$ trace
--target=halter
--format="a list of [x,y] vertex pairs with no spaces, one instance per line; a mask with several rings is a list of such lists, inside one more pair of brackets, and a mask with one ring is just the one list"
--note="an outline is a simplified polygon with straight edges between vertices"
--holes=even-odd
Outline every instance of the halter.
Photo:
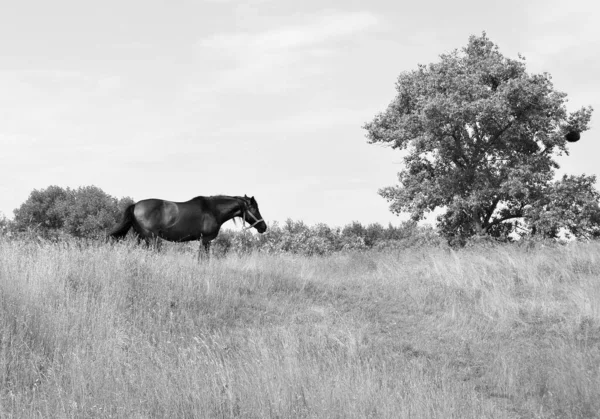
[[[259,223],[265,221],[261,218],[262,219],[257,219],[252,213],[247,210],[245,207],[242,211],[243,225],[243,229],[244,231],[250,229],[255,226]],[[247,227],[245,226],[246,222],[246,212],[255,222]]]

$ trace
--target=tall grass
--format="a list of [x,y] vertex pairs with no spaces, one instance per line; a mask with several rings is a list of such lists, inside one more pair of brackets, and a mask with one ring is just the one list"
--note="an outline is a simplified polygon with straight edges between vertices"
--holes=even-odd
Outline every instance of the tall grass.
[[432,249],[340,253],[324,257],[255,254],[231,255],[198,264],[192,255],[167,249],[158,254],[126,244],[111,246],[76,246],[0,240],[0,418],[42,417],[185,418],[221,417],[334,418],[368,417],[409,418],[561,418],[600,417],[600,244],[540,248],[528,251],[515,247],[477,248],[456,252]]

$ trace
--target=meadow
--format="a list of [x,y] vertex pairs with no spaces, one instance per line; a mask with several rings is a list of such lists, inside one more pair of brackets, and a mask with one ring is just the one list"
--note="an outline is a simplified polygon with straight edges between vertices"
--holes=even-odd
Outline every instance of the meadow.
[[600,418],[600,243],[540,246],[477,246],[459,251],[423,245],[409,249],[353,250],[322,256],[292,254],[232,253],[198,264],[193,253],[171,245],[158,254],[127,242],[115,245],[37,242],[29,240],[0,240],[0,418],[551,418]]

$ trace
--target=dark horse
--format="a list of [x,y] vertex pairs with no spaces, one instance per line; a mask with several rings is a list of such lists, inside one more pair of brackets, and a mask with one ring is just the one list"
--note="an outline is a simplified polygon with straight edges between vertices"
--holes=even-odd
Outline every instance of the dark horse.
[[[160,239],[176,242],[201,240],[207,255],[210,248],[210,242],[216,238],[223,223],[235,217],[240,217],[247,222],[260,233],[264,233],[268,229],[259,211],[258,205],[254,197],[222,196],[213,196],[207,197],[199,196],[185,202],[174,202],[158,199],[146,199],[131,205],[125,210],[122,222],[108,236],[117,239],[125,237],[129,230],[133,228],[138,237],[138,242],[143,239],[147,245],[154,243],[158,244]],[[200,250],[198,256],[200,258]]]

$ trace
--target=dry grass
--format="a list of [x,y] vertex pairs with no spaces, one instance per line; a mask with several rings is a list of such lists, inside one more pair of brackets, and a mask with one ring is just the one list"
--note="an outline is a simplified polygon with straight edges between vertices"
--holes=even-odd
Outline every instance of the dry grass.
[[82,248],[21,242],[0,242],[0,418],[75,418],[98,417],[129,418],[268,418],[341,418],[364,417],[413,418],[593,418],[600,413],[600,245],[593,244],[526,250],[518,248],[477,249],[455,253],[436,249],[391,253],[358,253],[318,258],[261,255],[231,256],[198,265],[191,255],[168,251],[157,254],[127,245]]

